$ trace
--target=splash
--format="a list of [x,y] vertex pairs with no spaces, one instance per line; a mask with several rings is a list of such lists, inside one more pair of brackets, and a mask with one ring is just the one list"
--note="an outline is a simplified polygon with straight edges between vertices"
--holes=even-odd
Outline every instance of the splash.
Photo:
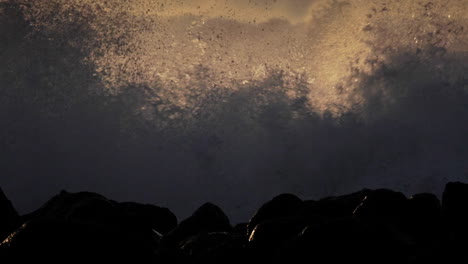
[[[0,182],[6,190],[29,189],[32,183],[43,187],[30,194],[43,201],[59,188],[99,191],[111,197],[162,203],[184,216],[205,201],[219,202],[235,221],[245,219],[259,203],[280,192],[293,192],[307,199],[342,193],[364,187],[389,187],[407,192],[428,191],[437,193],[443,181],[466,178],[468,121],[467,96],[467,4],[464,0],[420,2],[382,1],[224,1],[120,1],[27,1],[3,1],[0,9],[2,30],[7,41],[2,43],[1,91],[2,114],[6,129],[0,134],[8,175]],[[33,208],[20,194],[15,198],[23,208]]]

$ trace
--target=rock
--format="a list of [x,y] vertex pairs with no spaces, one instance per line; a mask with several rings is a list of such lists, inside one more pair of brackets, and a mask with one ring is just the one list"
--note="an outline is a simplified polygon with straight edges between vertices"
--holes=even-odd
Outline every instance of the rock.
[[353,213],[354,216],[362,220],[374,221],[391,222],[395,222],[397,225],[404,218],[407,211],[407,198],[401,193],[386,189],[379,189],[370,192],[362,201],[357,207]]
[[255,214],[251,219],[248,224],[247,229],[247,236],[250,237],[252,232],[257,225],[267,220],[278,218],[281,218],[293,216],[296,214],[298,209],[303,205],[303,201],[296,196],[292,194],[282,194],[275,197],[271,200],[263,205]]
[[416,194],[410,197],[407,202],[407,228],[408,232],[415,236],[422,241],[427,241],[438,237],[440,230],[438,230],[441,223],[441,205],[439,200],[434,194],[426,193],[422,193],[420,194]]
[[99,194],[87,192],[73,193],[63,191],[51,199],[41,208],[30,214],[25,216],[26,224],[8,239],[8,243],[1,246],[0,254],[13,263],[23,263],[30,260],[48,263],[68,262],[72,261],[83,262],[127,262],[144,263],[156,261],[156,253],[162,236],[161,233],[166,233],[177,226],[177,219],[169,210],[152,205],[146,205],[134,203],[120,203],[108,199]]
[[303,221],[298,218],[288,217],[283,218],[276,218],[263,221],[256,225],[249,238],[249,246],[256,250],[264,250],[269,251],[277,249],[283,247],[286,242],[301,232],[305,225]]
[[451,182],[446,184],[445,189],[443,193],[442,200],[442,207],[444,216],[452,223],[450,224],[455,224],[458,226],[466,226],[466,222],[468,219],[468,184],[463,183],[459,182]]
[[89,192],[71,193],[64,191],[54,197],[38,210],[26,216],[25,219],[30,220],[51,220],[74,221],[110,226],[114,226],[118,228],[124,227],[133,231],[139,230],[143,232],[149,232],[153,229],[159,233],[165,234],[177,226],[177,220],[174,214],[167,209],[151,205],[147,205],[130,202],[119,203],[108,199],[101,195]]
[[99,194],[87,192],[73,193],[62,191],[39,209],[24,217],[27,221],[25,225],[12,236],[8,240],[2,247],[2,251],[6,258],[17,263],[22,263],[31,260],[48,263],[69,262],[71,258],[85,262],[119,262],[124,261],[142,263],[155,260],[157,247],[161,238],[160,233],[166,233],[177,225],[177,219],[169,210],[152,205],[146,205],[134,203],[120,203],[110,200]]
[[321,226],[335,219],[351,218],[356,207],[371,190],[364,189],[364,190],[346,195],[326,198],[318,201],[303,201],[293,195],[287,194],[280,195],[264,205],[249,223],[249,227],[255,226],[253,231],[249,232],[249,246],[253,251],[254,258],[258,261],[274,261],[277,257],[270,253],[280,251],[284,247],[307,226],[312,227]]
[[71,193],[64,191],[53,197],[39,209],[29,214],[24,216],[25,220],[39,220],[43,221],[48,220],[61,220],[65,221],[69,220],[76,221],[91,222],[97,224],[109,224],[116,220],[119,216],[119,213],[117,209],[117,203],[110,200],[98,194],[89,192]]
[[154,248],[139,236],[135,236],[131,233],[122,231],[109,226],[94,225],[89,223],[71,221],[57,220],[38,221],[32,220],[22,226],[20,229],[7,239],[7,242],[1,245],[0,249],[2,260],[6,263],[84,263],[92,262],[97,263],[153,263],[155,259]]
[[177,246],[181,242],[189,237],[198,235],[202,233],[223,232],[229,232],[232,228],[229,219],[219,207],[210,203],[206,203],[199,208],[188,218],[183,221],[173,230],[166,235],[163,240],[164,243],[169,246]]
[[410,235],[415,244],[411,252],[414,259],[414,263],[444,263],[443,252],[443,236],[441,212],[441,205],[439,199],[434,194],[426,193],[420,193],[410,197],[407,202],[407,217],[404,221],[404,232]]
[[304,259],[317,263],[404,263],[404,247],[394,240],[388,230],[371,227],[360,221],[349,217],[329,221],[320,225],[307,227],[286,247],[279,258],[281,263],[302,263]]
[[21,225],[21,220],[17,212],[14,208],[11,202],[5,195],[0,188],[0,243],[9,235],[16,229]]
[[182,250],[182,248],[187,241],[194,237],[202,236],[211,233],[230,232],[232,229],[229,219],[219,207],[210,203],[206,203],[199,208],[188,218],[184,220],[174,229],[162,238],[158,253],[158,261],[161,263],[171,262],[169,263],[185,263],[191,260],[191,256],[186,254],[188,250]]
[[438,198],[434,194],[428,193],[422,193],[416,194],[411,196],[408,200],[408,210],[411,216],[415,216],[423,218],[436,218],[440,217],[441,211],[441,204]]
[[319,217],[330,219],[339,218],[344,218],[351,217],[353,213],[356,208],[362,201],[372,190],[366,189],[361,190],[361,191],[345,195],[339,196],[328,197],[315,202],[313,201],[306,201],[301,209],[301,213],[302,217],[306,217],[310,219],[314,218]]
[[[129,202],[119,203],[94,193],[73,193],[63,192],[53,198],[38,210],[24,217],[27,221],[0,244],[0,259],[6,263],[44,262],[49,263],[117,262],[148,263],[239,263],[248,262],[271,263],[296,263],[305,260],[318,263],[463,263],[468,262],[466,251],[468,231],[468,183],[448,183],[441,204],[435,195],[428,193],[415,194],[408,199],[401,193],[385,189],[364,190],[346,195],[326,198],[318,201],[304,201],[291,194],[283,194],[264,204],[248,223],[240,224],[232,228],[228,218],[220,208],[210,203],[205,204],[177,226],[177,219],[168,209]],[[20,225],[19,218],[8,200],[0,193],[0,209],[11,214],[15,224]]]
[[190,260],[194,263],[204,263],[202,264],[211,263],[215,264],[222,263],[230,264],[245,263],[249,263],[252,259],[249,248],[246,247],[246,224],[238,224],[229,232],[225,232],[205,233],[192,237],[187,240],[188,244],[184,242],[182,250],[197,248],[202,249],[193,251],[192,252]]
[[149,228],[155,230],[159,233],[164,235],[166,234],[177,226],[177,218],[169,209],[147,204],[141,204],[130,202],[118,203],[118,207],[127,217],[128,221],[137,224],[141,227]]
[[244,235],[247,233],[247,229],[248,223],[240,223],[236,225],[235,225],[231,232],[231,235],[235,237],[237,239],[242,240],[246,242],[248,238]]
[[199,235],[193,236],[180,243],[181,254],[186,255],[186,263],[211,263],[215,264],[220,263],[244,263],[253,260],[249,254],[249,250],[245,245],[245,229],[237,230],[235,228],[230,232],[199,233]]
[[468,246],[468,240],[467,242],[468,233],[468,184],[457,182],[451,182],[446,184],[442,199],[442,210],[444,225],[446,236],[443,242],[445,247],[446,255],[452,257],[451,263],[468,263],[468,255],[465,250]]
[[211,256],[212,252],[219,248],[223,246],[223,244],[227,242],[229,238],[229,234],[226,232],[213,232],[209,233],[201,233],[197,235],[190,237],[184,241],[180,243],[180,248],[183,254],[185,254],[196,260],[202,259]]

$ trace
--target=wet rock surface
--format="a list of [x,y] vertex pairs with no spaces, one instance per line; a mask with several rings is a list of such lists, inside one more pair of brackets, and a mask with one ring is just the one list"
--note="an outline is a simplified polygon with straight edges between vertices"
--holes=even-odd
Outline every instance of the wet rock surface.
[[5,238],[12,232],[17,228],[19,227],[21,221],[19,216],[12,204],[5,195],[1,189],[0,190],[0,240],[3,240]]
[[305,260],[316,263],[467,263],[468,255],[465,249],[468,245],[468,184],[457,182],[447,183],[441,202],[435,194],[421,193],[407,197],[402,193],[386,189],[370,190],[366,189],[346,195],[326,198],[317,201],[303,200],[292,194],[281,194],[261,206],[248,222],[233,226],[221,208],[211,203],[203,204],[188,218],[178,223],[176,217],[167,208],[130,202],[117,202],[95,193],[84,192],[78,193],[61,192],[36,211],[20,217],[4,194],[0,191],[0,231],[3,236],[0,246],[0,262],[7,263],[43,262],[48,263],[110,263],[114,262],[149,263],[301,263]]

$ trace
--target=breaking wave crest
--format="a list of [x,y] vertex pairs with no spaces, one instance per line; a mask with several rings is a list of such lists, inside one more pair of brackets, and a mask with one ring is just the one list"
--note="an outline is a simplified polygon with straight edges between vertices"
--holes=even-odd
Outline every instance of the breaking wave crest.
[[332,0],[315,20],[295,24],[283,19],[271,19],[254,25],[233,19],[209,18],[195,14],[166,17],[137,15],[122,1],[13,1],[0,1],[1,59],[5,62],[0,69],[0,119],[4,128],[0,133],[0,156],[4,164],[0,183],[23,211],[38,207],[33,200],[43,201],[60,189],[98,191],[119,200],[139,200],[168,206],[184,217],[205,200],[221,204],[234,221],[245,220],[261,202],[280,192],[291,192],[310,199],[343,193],[363,187],[388,187],[411,193],[426,191],[439,193],[447,180],[466,180],[468,174],[468,58],[466,31],[468,26],[464,1],[453,1],[452,6],[441,1],[402,4],[397,1],[380,1],[359,5]]

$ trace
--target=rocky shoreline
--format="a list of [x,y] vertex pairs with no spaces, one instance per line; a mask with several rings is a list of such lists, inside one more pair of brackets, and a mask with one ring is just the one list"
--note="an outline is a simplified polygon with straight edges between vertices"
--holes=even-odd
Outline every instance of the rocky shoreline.
[[204,204],[188,218],[179,222],[174,214],[168,209],[153,205],[114,201],[95,193],[85,192],[77,193],[61,192],[36,211],[20,216],[0,189],[0,242],[0,263],[23,263],[35,261],[41,263],[210,263],[345,263],[468,263],[468,183],[452,182],[446,185],[441,202],[435,194],[423,193],[407,197],[402,193],[386,189],[366,189],[346,195],[326,198],[317,201],[303,200],[292,194],[282,194],[265,203],[252,217],[248,223],[232,225],[222,209],[211,203]]

